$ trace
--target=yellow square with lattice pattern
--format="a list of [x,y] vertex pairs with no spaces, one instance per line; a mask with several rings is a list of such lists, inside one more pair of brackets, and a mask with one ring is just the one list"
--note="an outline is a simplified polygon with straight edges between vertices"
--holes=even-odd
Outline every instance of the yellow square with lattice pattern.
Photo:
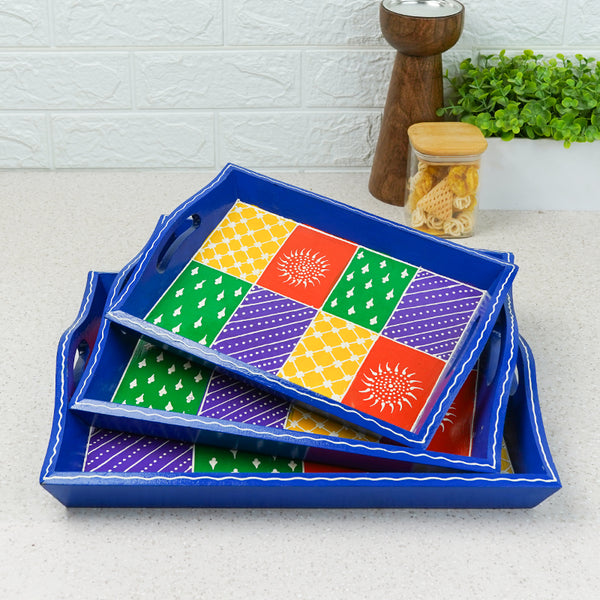
[[513,466],[508,451],[505,440],[504,439],[502,443],[501,454],[501,473],[508,474],[514,474]]
[[330,418],[312,411],[295,406],[291,406],[285,426],[285,430],[291,430],[300,432],[331,436],[362,441],[368,441],[377,442],[380,438],[373,434],[369,434],[356,430]]
[[295,222],[239,201],[237,201],[224,218],[205,241],[194,257],[194,260],[252,283],[256,282],[267,265],[296,226]]
[[278,374],[281,377],[332,399],[340,401],[351,383],[353,378],[377,337],[377,334],[359,326],[327,313],[319,312]]

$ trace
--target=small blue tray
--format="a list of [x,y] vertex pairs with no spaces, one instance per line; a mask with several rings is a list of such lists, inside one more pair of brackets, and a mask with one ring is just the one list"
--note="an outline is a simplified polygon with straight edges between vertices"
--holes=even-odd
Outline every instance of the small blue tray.
[[223,474],[201,473],[186,474],[168,473],[82,473],[91,427],[66,407],[79,378],[85,375],[92,345],[99,328],[107,296],[117,292],[121,285],[114,285],[114,275],[91,273],[78,317],[60,340],[57,356],[55,413],[47,452],[39,482],[66,506],[277,507],[445,507],[522,508],[535,506],[561,487],[547,444],[538,405],[533,357],[527,344],[521,338],[518,362],[518,384],[509,402],[504,434],[516,474],[436,473],[319,473],[250,475],[241,473]]
[[[186,356],[214,366],[253,386],[325,413],[334,418],[398,443],[421,449],[427,447],[482,351],[508,294],[517,269],[515,265],[384,220],[353,208],[229,164],[212,183],[173,212],[150,241],[123,294],[108,314],[109,320]],[[295,380],[237,358],[229,351],[219,350],[174,332],[178,328],[166,329],[145,319],[190,264],[201,246],[240,202],[277,217],[282,224],[293,223],[298,225],[285,242],[316,231],[323,243],[336,242],[328,260],[334,262],[339,254],[346,254],[344,276],[352,277],[350,264],[364,253],[382,257],[381,264],[407,267],[397,279],[398,283],[406,276],[415,280],[423,273],[453,282],[462,289],[477,290],[482,296],[446,361],[426,356],[430,363],[437,361],[440,370],[430,383],[432,390],[409,429],[378,416],[384,409],[392,414],[395,407],[382,404],[369,412],[367,408],[359,410],[356,398],[339,400],[299,384]],[[373,365],[363,364],[362,381],[357,375],[351,386],[355,397],[375,365],[375,347],[379,353],[379,366],[394,371],[384,360],[390,340],[382,334],[372,334],[376,340],[366,358],[373,356]],[[233,283],[244,302],[261,287],[233,277]],[[165,431],[153,418],[138,423],[141,431],[150,435],[159,435]],[[81,413],[98,411],[101,407],[83,401],[78,394],[72,404]],[[307,256],[294,245],[278,259],[284,263],[291,257],[300,260]],[[121,427],[121,416],[106,413],[108,427]],[[314,253],[310,258],[333,273],[335,268]],[[424,384],[415,377],[407,384],[413,394]],[[321,300],[320,308],[304,305],[307,313],[313,310],[329,319]],[[426,354],[403,345],[403,350],[420,360]],[[407,395],[406,404],[394,413],[393,419],[403,410],[406,415],[412,406]],[[268,270],[275,271],[274,260],[265,270],[258,281],[262,286]],[[334,301],[329,295],[327,309],[334,312]],[[421,369],[421,375],[433,372],[429,367]],[[211,312],[203,323],[215,321]],[[228,323],[234,329],[235,313]],[[201,264],[201,269],[210,271],[211,267]],[[189,425],[182,421],[179,426],[185,429]]]

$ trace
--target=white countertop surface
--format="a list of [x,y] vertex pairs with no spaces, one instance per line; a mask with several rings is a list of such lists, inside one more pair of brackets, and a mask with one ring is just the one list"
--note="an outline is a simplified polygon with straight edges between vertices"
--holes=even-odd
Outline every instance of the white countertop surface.
[[[0,172],[2,259],[0,293],[3,326],[0,337],[3,422],[0,503],[0,598],[400,598],[595,598],[599,587],[600,523],[600,423],[598,371],[600,367],[600,212],[549,212],[481,211],[477,235],[463,242],[470,247],[513,251],[520,269],[513,288],[519,328],[535,354],[541,408],[549,445],[564,487],[533,510],[370,510],[66,509],[39,486],[38,477],[48,440],[53,409],[55,353],[58,339],[77,314],[88,270],[117,271],[143,246],[160,214],[169,212],[212,179],[210,173],[113,172]],[[276,173],[275,177],[401,222],[402,210],[370,198],[366,186],[368,174]]]

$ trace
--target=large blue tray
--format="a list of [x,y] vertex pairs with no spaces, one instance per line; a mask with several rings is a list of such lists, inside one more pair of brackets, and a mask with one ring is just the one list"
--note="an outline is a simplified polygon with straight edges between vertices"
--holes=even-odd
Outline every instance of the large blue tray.
[[115,275],[91,273],[85,296],[77,319],[60,340],[57,356],[55,413],[47,452],[40,478],[41,484],[66,506],[118,506],[315,507],[532,507],[559,489],[560,482],[547,445],[538,404],[533,357],[527,344],[521,339],[518,363],[518,384],[509,402],[504,433],[516,474],[482,474],[454,472],[402,473],[368,473],[236,474],[96,473],[82,472],[91,427],[66,407],[79,378],[85,376],[90,350],[98,331],[107,295],[118,290],[119,286],[112,286]]
[[[456,394],[473,368],[486,343],[510,289],[517,267],[507,262],[378,218],[353,208],[229,164],[212,183],[182,205],[166,218],[163,225],[150,241],[122,296],[108,314],[110,320],[185,355],[213,365],[254,386],[321,411],[350,424],[402,444],[422,449],[428,445],[448,410]],[[203,242],[215,229],[237,200],[402,261],[484,291],[477,313],[463,334],[460,343],[441,375],[420,418],[410,431],[313,391],[146,321],[144,318],[189,262]],[[78,394],[72,404],[82,414],[89,411],[89,421],[106,408],[90,402]],[[121,427],[122,419],[133,416],[124,409],[106,411],[106,426]],[[138,426],[145,434],[158,435],[164,432],[156,419],[139,420]],[[181,421],[177,427],[187,428],[189,422]]]
[[[79,399],[73,410],[78,413],[82,406],[91,406],[95,411],[94,424],[99,427],[111,428],[115,426],[115,417],[119,417],[118,428],[134,432],[143,432],[147,421],[153,421],[160,427],[158,435],[191,442],[233,447],[248,451],[260,452],[303,460],[329,463],[368,470],[404,470],[404,461],[445,467],[487,472],[499,470],[503,424],[510,385],[516,361],[517,347],[516,321],[509,294],[478,364],[477,394],[472,430],[472,446],[470,455],[460,455],[438,450],[400,447],[396,444],[345,438],[257,425],[243,420],[228,420],[149,409],[110,402],[139,339],[139,335],[121,329],[118,325],[105,319],[100,319],[98,341],[90,359],[90,366],[76,393]],[[115,288],[121,289],[131,265],[115,279]],[[282,402],[273,402],[280,409]],[[113,289],[111,296],[118,296]],[[87,410],[83,415],[89,417]]]

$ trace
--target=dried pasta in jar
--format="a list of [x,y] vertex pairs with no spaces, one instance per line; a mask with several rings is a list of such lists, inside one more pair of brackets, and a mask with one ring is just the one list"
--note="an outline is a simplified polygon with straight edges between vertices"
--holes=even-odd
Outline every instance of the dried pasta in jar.
[[407,220],[411,227],[442,237],[453,238],[467,237],[474,233],[479,190],[479,171],[481,156],[487,147],[487,143],[481,131],[473,125],[465,123],[418,123],[408,128],[410,148],[405,206],[407,213]]

